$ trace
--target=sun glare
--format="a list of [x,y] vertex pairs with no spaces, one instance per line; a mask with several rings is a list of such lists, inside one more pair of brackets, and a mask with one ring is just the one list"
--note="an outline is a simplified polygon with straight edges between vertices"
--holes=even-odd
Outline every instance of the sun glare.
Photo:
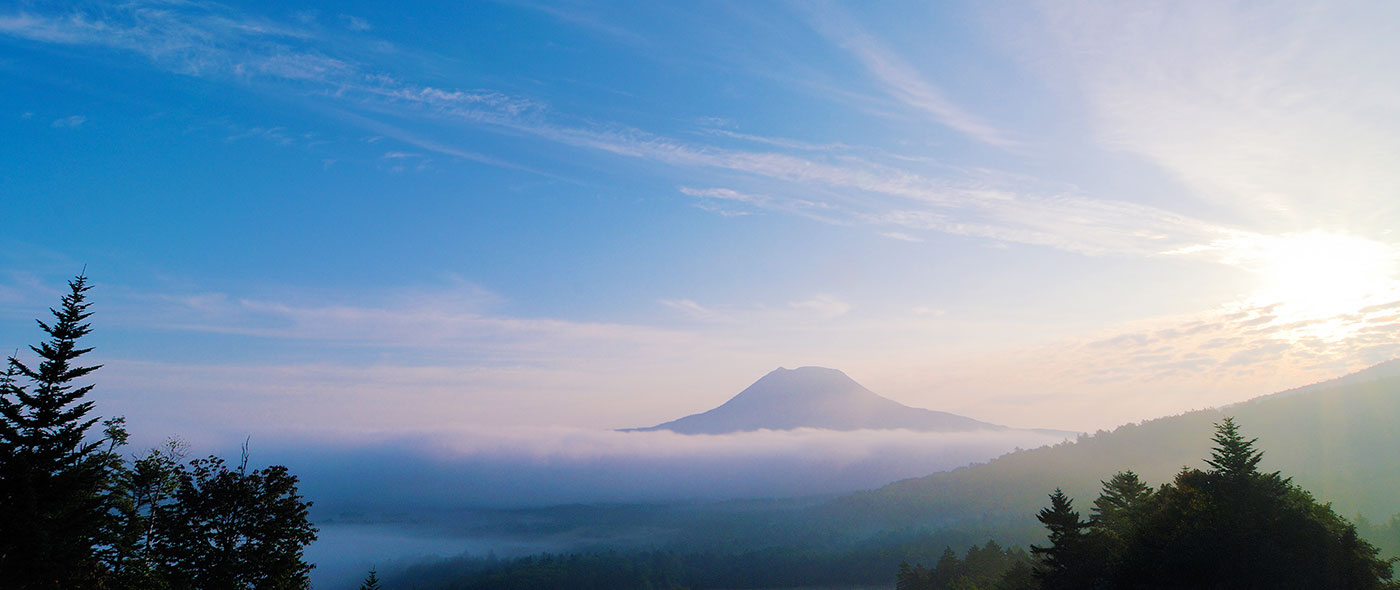
[[1390,246],[1379,242],[1338,234],[1312,232],[1277,237],[1262,250],[1260,262],[1265,284],[1259,295],[1260,302],[1279,303],[1279,317],[1291,320],[1314,320],[1355,312],[1369,305],[1393,298],[1398,290],[1394,275],[1398,253]]

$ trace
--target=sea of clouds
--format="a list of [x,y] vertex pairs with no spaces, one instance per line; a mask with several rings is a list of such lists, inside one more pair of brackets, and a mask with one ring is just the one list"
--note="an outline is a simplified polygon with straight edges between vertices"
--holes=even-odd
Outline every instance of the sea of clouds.
[[683,435],[667,431],[627,432],[566,428],[517,427],[331,438],[266,440],[252,450],[254,464],[283,463],[301,477],[303,493],[326,509],[341,507],[372,510],[395,506],[435,509],[532,507],[574,503],[653,503],[830,495],[878,487],[891,482],[984,461],[1017,449],[1059,443],[1064,437],[1020,430],[935,433],[894,430],[833,431],[816,429],[768,430],[718,435]]

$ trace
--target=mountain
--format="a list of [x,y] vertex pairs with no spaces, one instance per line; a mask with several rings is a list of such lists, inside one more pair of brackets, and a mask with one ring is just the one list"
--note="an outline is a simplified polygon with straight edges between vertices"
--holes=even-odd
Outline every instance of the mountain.
[[[633,431],[668,430],[684,434],[718,434],[765,429],[780,430],[815,428],[836,430],[895,429],[934,432],[1005,431],[1007,427],[979,421],[959,415],[907,406],[873,393],[838,370],[819,367],[802,367],[794,369],[779,368],[767,374],[725,403],[711,410],[647,428],[626,429]],[[1067,432],[1042,431],[1049,434],[1075,435]]]
[[868,531],[911,526],[984,531],[1005,542],[1043,542],[1043,531],[1033,517],[1053,490],[1061,487],[1083,513],[1098,494],[1102,482],[1122,470],[1133,470],[1152,486],[1170,481],[1183,467],[1204,468],[1216,422],[1232,415],[1247,437],[1258,439],[1257,447],[1265,453],[1260,469],[1281,472],[1325,502],[1332,502],[1339,514],[1383,521],[1400,512],[1400,439],[1400,363],[1392,361],[1346,377],[1221,408],[1202,410],[1123,426],[1058,445],[1010,453],[986,463],[897,482],[876,490],[841,497],[820,508],[817,518]]

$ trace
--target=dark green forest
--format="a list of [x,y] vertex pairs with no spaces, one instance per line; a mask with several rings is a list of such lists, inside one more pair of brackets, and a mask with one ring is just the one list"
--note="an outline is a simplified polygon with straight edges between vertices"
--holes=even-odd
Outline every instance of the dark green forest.
[[1154,491],[1131,471],[1122,471],[1104,483],[1087,521],[1073,507],[1073,501],[1057,488],[1050,496],[1050,505],[1039,512],[1036,518],[1047,528],[1049,544],[1031,548],[1039,560],[1034,574],[1042,590],[1095,588],[1368,589],[1394,588],[1390,560],[1380,558],[1378,548],[1360,538],[1354,526],[1279,472],[1265,472],[1258,469],[1264,453],[1255,447],[1257,439],[1246,439],[1231,417],[1217,424],[1207,470],[1183,468],[1172,481]]
[[307,515],[310,504],[298,494],[296,477],[281,465],[249,470],[247,450],[235,467],[216,457],[185,461],[185,445],[176,440],[140,456],[123,455],[128,438],[123,417],[97,418],[94,385],[86,382],[101,366],[81,366],[81,358],[93,349],[81,347],[82,338],[90,333],[87,277],[81,275],[71,281],[51,321],[37,321],[47,340],[28,348],[38,359],[38,364],[10,356],[0,384],[0,587],[17,590],[219,590],[262,589],[291,590],[308,588],[311,566],[302,559],[303,548],[317,537]]

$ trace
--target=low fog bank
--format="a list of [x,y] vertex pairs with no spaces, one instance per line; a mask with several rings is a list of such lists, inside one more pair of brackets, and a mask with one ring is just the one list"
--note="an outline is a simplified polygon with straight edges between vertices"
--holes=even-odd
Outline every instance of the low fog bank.
[[316,442],[287,440],[254,443],[255,463],[284,463],[301,478],[303,494],[317,502],[317,515],[333,517],[337,511],[391,512],[404,509],[521,508],[576,503],[653,503],[825,495],[873,488],[895,481],[983,461],[1013,450],[1060,442],[1062,437],[1027,431],[928,433],[895,430],[835,431],[807,429],[751,432],[720,435],[682,435],[670,432],[624,432],[571,429],[520,428],[426,433],[409,436],[384,435]]
[[[930,433],[895,430],[837,431],[809,429],[749,432],[720,435],[682,435],[667,431],[625,432],[559,428],[511,428],[429,432],[410,435],[384,433],[326,434],[303,438],[254,437],[250,443],[250,465],[285,464],[300,478],[302,495],[314,502],[313,518],[321,530],[320,539],[308,548],[308,558],[319,565],[313,576],[317,588],[348,587],[371,566],[387,572],[412,562],[463,554],[507,556],[596,544],[660,542],[678,518],[663,507],[635,506],[760,498],[796,498],[846,493],[990,459],[1013,450],[1058,443],[1063,437],[1029,431]],[[500,511],[567,504],[630,504],[634,506],[553,513]],[[231,444],[221,455],[235,459],[239,448]]]
[[320,523],[317,541],[306,549],[306,558],[316,566],[311,575],[314,589],[357,588],[369,569],[376,569],[382,574],[399,570],[413,565],[467,554],[481,556],[493,554],[505,558],[567,549],[567,547],[545,540],[532,541],[505,537],[469,537],[445,535],[429,529],[403,524],[386,524]]

